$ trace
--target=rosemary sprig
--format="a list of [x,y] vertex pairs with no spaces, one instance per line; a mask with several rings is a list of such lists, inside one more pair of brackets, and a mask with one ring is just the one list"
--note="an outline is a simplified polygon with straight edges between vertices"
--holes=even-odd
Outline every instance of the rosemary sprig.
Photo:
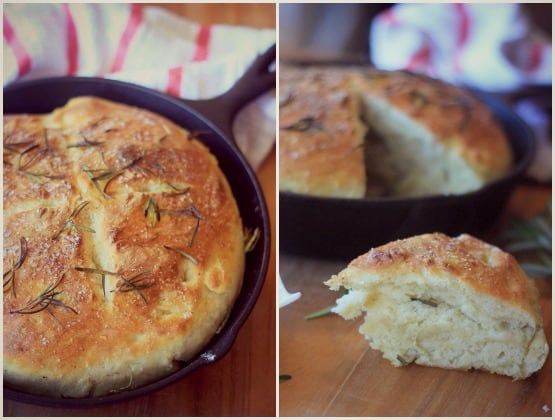
[[82,138],[82,141],[75,143],[69,144],[65,147],[70,148],[79,148],[92,147],[96,147],[101,145],[105,143],[105,142],[89,140],[84,134],[80,133]]
[[425,305],[432,307],[437,307],[438,305],[438,303],[431,299],[425,299],[413,297],[414,298],[410,298],[411,301],[417,301]]
[[[305,316],[304,319],[306,320],[310,320],[333,314],[333,308],[335,308],[337,304],[334,304],[327,307],[323,308]],[[343,287],[341,293],[340,297],[345,295],[349,293],[349,290]]]
[[509,253],[514,254],[523,270],[531,277],[540,277],[551,278],[552,272],[552,263],[551,259],[552,251],[552,236],[551,231],[552,209],[550,201],[543,212],[537,216],[529,219],[513,218],[509,221],[505,230],[501,232],[496,241],[502,249]]
[[144,208],[143,213],[145,218],[149,218],[151,226],[155,226],[161,219],[160,210],[156,200],[151,196],[149,195],[147,202]]
[[75,209],[74,209],[69,217],[63,224],[57,232],[53,235],[52,240],[56,240],[65,228],[69,226],[77,229],[92,233],[97,233],[93,229],[86,226],[80,225],[77,224],[74,219],[78,216],[81,211],[88,205],[89,201],[84,201],[79,203]]
[[260,237],[261,232],[259,228],[257,227],[253,229],[247,228],[244,229],[244,249],[246,253],[251,252],[255,247]]
[[60,180],[65,179],[65,175],[62,174],[58,175],[52,175],[46,172],[31,172],[22,170],[18,170],[17,172],[32,179],[34,181],[40,184],[43,184],[43,178],[58,180]]
[[18,314],[34,314],[45,310],[50,315],[57,321],[60,322],[55,316],[49,306],[56,306],[72,312],[76,314],[78,313],[76,310],[65,304],[57,298],[62,292],[62,291],[56,289],[65,276],[63,274],[57,282],[49,286],[36,298],[30,301],[28,304],[21,308],[16,310],[10,310],[11,314],[17,313]]
[[75,267],[73,268],[77,271],[88,273],[99,274],[101,275],[103,294],[105,298],[106,294],[105,285],[106,276],[109,275],[119,275],[118,273],[110,272],[105,270],[93,268],[81,267]]
[[204,219],[199,210],[195,206],[191,205],[185,208],[172,210],[173,209],[166,209],[160,208],[157,202],[150,194],[144,207],[143,212],[145,218],[150,218],[151,225],[154,226],[161,220],[161,215],[163,214],[184,216],[195,219],[195,225],[192,236],[190,240],[189,246],[192,246],[200,228],[200,222]]
[[195,258],[190,254],[184,251],[170,246],[164,245],[164,249],[165,248],[174,252],[180,255],[190,261],[196,265],[198,265],[198,260]]
[[21,267],[26,258],[28,251],[28,246],[27,241],[24,237],[20,237],[20,245],[19,254],[17,259],[15,263],[8,271],[3,273],[3,277],[4,281],[3,286],[5,292],[11,289],[14,297],[17,297],[15,283],[15,274],[17,270]]
[[[139,168],[144,171],[147,171],[147,169],[141,167],[137,164],[144,159],[141,157],[139,157],[134,159],[129,163],[120,168],[111,168],[91,169],[86,166],[83,166],[82,169],[89,177],[93,183],[96,189],[105,197],[111,197],[106,191],[108,186],[115,178],[119,176],[127,170],[133,168]],[[104,184],[101,188],[100,181],[104,182]],[[104,156],[102,153],[102,157],[104,161]]]
[[399,362],[404,366],[407,366],[409,364],[401,355],[397,355],[396,357]]
[[197,235],[199,230],[201,221],[205,220],[203,216],[201,215],[199,210],[193,205],[189,205],[188,207],[181,209],[174,210],[164,209],[159,209],[161,214],[180,215],[195,219],[195,226],[190,241],[189,246],[192,246]]
[[[45,135],[45,148],[40,149],[39,150],[40,146],[36,145],[32,145],[28,147],[19,153],[17,161],[16,169],[17,173],[28,177],[39,184],[43,184],[43,178],[54,179],[65,179],[65,175],[61,174],[57,175],[54,175],[44,171],[40,172],[33,172],[26,170],[36,162],[39,157],[48,152],[49,146],[46,134]],[[30,159],[23,163],[23,157],[28,154],[37,149],[39,149],[38,151],[31,155]],[[44,131],[46,132],[46,128]]]
[[416,106],[420,108],[430,104],[431,103],[429,98],[422,92],[418,90],[414,89],[409,92],[409,93],[412,103]]
[[[34,142],[33,140],[30,140],[26,141],[10,143],[3,143],[3,148],[8,151],[13,153],[20,154],[26,152],[26,150],[30,147],[34,147]],[[20,148],[24,148],[23,150],[19,150]]]
[[314,117],[304,117],[292,124],[285,126],[280,127],[280,129],[290,131],[306,132],[312,129],[317,130],[323,130],[324,128],[323,124],[315,119]]
[[116,289],[112,290],[112,292],[120,292],[124,293],[133,291],[137,292],[142,299],[146,304],[148,303],[145,297],[142,293],[141,290],[151,287],[153,283],[147,281],[151,270],[147,270],[136,275],[128,279],[122,275],[120,275],[121,282],[116,285]]

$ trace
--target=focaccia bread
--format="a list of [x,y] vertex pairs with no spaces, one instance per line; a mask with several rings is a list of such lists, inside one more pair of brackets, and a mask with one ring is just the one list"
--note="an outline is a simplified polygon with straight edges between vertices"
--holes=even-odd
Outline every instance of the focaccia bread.
[[280,165],[280,189],[299,193],[322,196],[332,196],[357,198],[365,195],[366,187],[366,180],[363,143],[366,130],[359,118],[359,102],[349,91],[349,76],[341,72],[329,72],[317,78],[307,78],[304,72],[285,71],[280,89],[280,109],[279,118],[280,132],[279,143]]
[[[417,196],[439,194],[460,194],[475,190],[506,174],[512,166],[512,150],[503,130],[488,107],[466,90],[435,79],[403,71],[384,71],[359,67],[305,67],[283,66],[280,70],[280,190],[299,193],[340,197],[387,196]],[[355,195],[349,190],[327,192],[325,185],[333,183],[335,171],[342,178],[344,173],[365,184],[364,190]],[[296,126],[291,120],[294,116],[297,122],[313,118],[312,130],[297,130],[294,139],[287,127]],[[336,145],[348,142],[354,146],[365,145],[358,155],[351,155]],[[328,98],[343,97],[348,106],[342,115],[337,112],[335,103]],[[356,167],[365,166],[366,182],[360,175],[360,169],[355,175],[349,175],[346,169],[350,166]],[[323,143],[319,138],[326,135],[329,142]],[[326,162],[334,162],[326,167]]]
[[9,385],[29,392],[61,397],[97,396],[137,387],[168,374],[200,351],[224,323],[238,294],[242,282],[245,256],[242,220],[229,185],[213,155],[190,133],[164,118],[148,111],[92,97],[78,97],[48,115],[4,115],[4,294],[3,335],[4,379]]
[[346,319],[352,319],[365,312],[364,321],[359,330],[369,341],[372,348],[380,351],[395,367],[410,363],[454,369],[480,369],[521,379],[528,377],[542,367],[547,357],[549,349],[542,326],[537,289],[512,256],[467,234],[453,238],[437,233],[426,234],[392,242],[373,249],[355,259],[342,271],[325,283],[333,290],[345,287],[349,292],[338,299],[334,311]]

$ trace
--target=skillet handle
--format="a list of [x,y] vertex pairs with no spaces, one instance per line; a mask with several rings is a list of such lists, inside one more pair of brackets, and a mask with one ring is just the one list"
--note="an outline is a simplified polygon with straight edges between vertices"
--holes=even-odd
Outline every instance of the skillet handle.
[[232,130],[233,119],[240,109],[260,95],[272,88],[275,88],[276,78],[275,69],[270,70],[271,62],[275,62],[276,52],[276,45],[274,44],[262,54],[257,57],[247,70],[228,91],[216,97],[204,100],[193,100],[181,99],[182,102],[208,120],[213,124],[215,129],[219,130],[230,142],[235,143]]

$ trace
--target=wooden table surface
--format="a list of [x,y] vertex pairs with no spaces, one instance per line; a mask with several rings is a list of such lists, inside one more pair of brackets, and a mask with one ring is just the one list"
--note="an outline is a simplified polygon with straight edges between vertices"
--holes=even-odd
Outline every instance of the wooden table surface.
[[[273,251],[267,275],[259,300],[239,334],[229,353],[214,364],[201,368],[182,380],[159,391],[130,401],[86,409],[64,409],[35,406],[3,399],[3,412],[5,416],[193,416],[276,416],[276,372],[275,277],[276,259]],[[205,24],[221,23],[275,29],[275,4],[157,4],[189,19]],[[274,150],[257,172],[270,212],[273,239],[275,237],[275,188],[276,160]]]
[[[363,318],[347,321],[335,314],[311,320],[305,320],[304,316],[334,303],[339,293],[330,291],[322,282],[343,269],[349,261],[326,261],[289,255],[281,253],[279,260],[280,275],[289,292],[301,292],[302,298],[279,310],[279,374],[292,376],[279,384],[279,416],[552,416],[552,358],[550,354],[543,368],[533,376],[523,381],[514,381],[508,377],[477,371],[466,372],[411,365],[396,369],[376,351],[371,349],[365,339],[358,331]],[[514,214],[529,217],[540,212],[551,197],[551,187],[520,185],[512,196],[505,215]],[[550,280],[538,280],[545,331],[549,344],[552,336],[552,293]]]

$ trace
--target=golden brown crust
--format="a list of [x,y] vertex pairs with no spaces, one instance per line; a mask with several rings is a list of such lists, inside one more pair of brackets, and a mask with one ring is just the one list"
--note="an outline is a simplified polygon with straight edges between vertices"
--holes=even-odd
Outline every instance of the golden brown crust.
[[[375,248],[353,260],[348,266],[368,271],[369,269],[377,275],[389,273],[399,267],[400,273],[425,272],[440,278],[451,278],[463,283],[477,293],[491,296],[528,312],[539,321],[538,293],[531,281],[523,272],[514,257],[497,248],[467,234],[452,238],[440,233],[426,234],[391,242],[385,245]],[[346,277],[336,277],[328,284],[338,288],[339,285],[352,286],[343,282],[350,280]],[[388,275],[389,281],[400,281],[400,277]]]
[[[188,133],[162,117],[146,111],[90,97],[72,99],[66,106],[46,116],[4,116],[4,270],[12,280],[4,290],[4,377],[10,383],[34,392],[76,397],[103,394],[122,388],[136,387],[172,371],[177,360],[185,360],[195,355],[215,333],[227,315],[240,287],[244,263],[243,229],[237,207],[228,184],[215,159],[201,143],[189,137]],[[51,286],[55,286],[54,302],[44,310],[28,315],[24,307]]]
[[[398,124],[392,111],[396,111],[414,124],[425,128],[444,151],[445,162],[430,161],[429,166],[440,167],[449,164],[448,159],[459,155],[475,179],[467,188],[471,190],[506,174],[512,165],[512,151],[503,130],[487,107],[467,91],[437,80],[401,71],[389,72],[359,67],[297,67],[284,65],[280,67],[280,189],[315,195],[357,196],[362,197],[364,193],[351,194],[346,188],[344,194],[329,187],[337,177],[343,185],[349,185],[348,178],[354,183],[366,183],[365,179],[363,143],[365,130],[359,120],[360,109],[376,104],[385,109],[394,127]],[[298,130],[293,134],[285,128],[307,117],[314,117],[326,130]],[[456,188],[452,192],[439,189],[435,193],[460,193]],[[395,147],[396,141],[389,141],[389,148]],[[356,154],[348,155],[349,150],[356,150]],[[401,162],[394,165],[403,167],[405,163]],[[377,161],[385,159],[378,157]]]
[[[366,182],[363,146],[364,130],[358,118],[358,100],[349,94],[348,81],[343,74],[331,72],[315,78],[307,77],[304,72],[284,74],[280,88],[280,136],[279,140],[280,166],[280,186],[282,190],[323,196],[364,197]],[[338,87],[331,91],[330,86]]]
[[503,130],[487,107],[466,90],[435,79],[403,71],[387,72],[373,70],[356,76],[355,84],[362,94],[378,98],[406,114],[412,119],[425,127],[433,133],[436,139],[447,147],[462,155],[465,159],[480,175],[484,182],[505,175],[511,166],[512,160],[512,153]]

